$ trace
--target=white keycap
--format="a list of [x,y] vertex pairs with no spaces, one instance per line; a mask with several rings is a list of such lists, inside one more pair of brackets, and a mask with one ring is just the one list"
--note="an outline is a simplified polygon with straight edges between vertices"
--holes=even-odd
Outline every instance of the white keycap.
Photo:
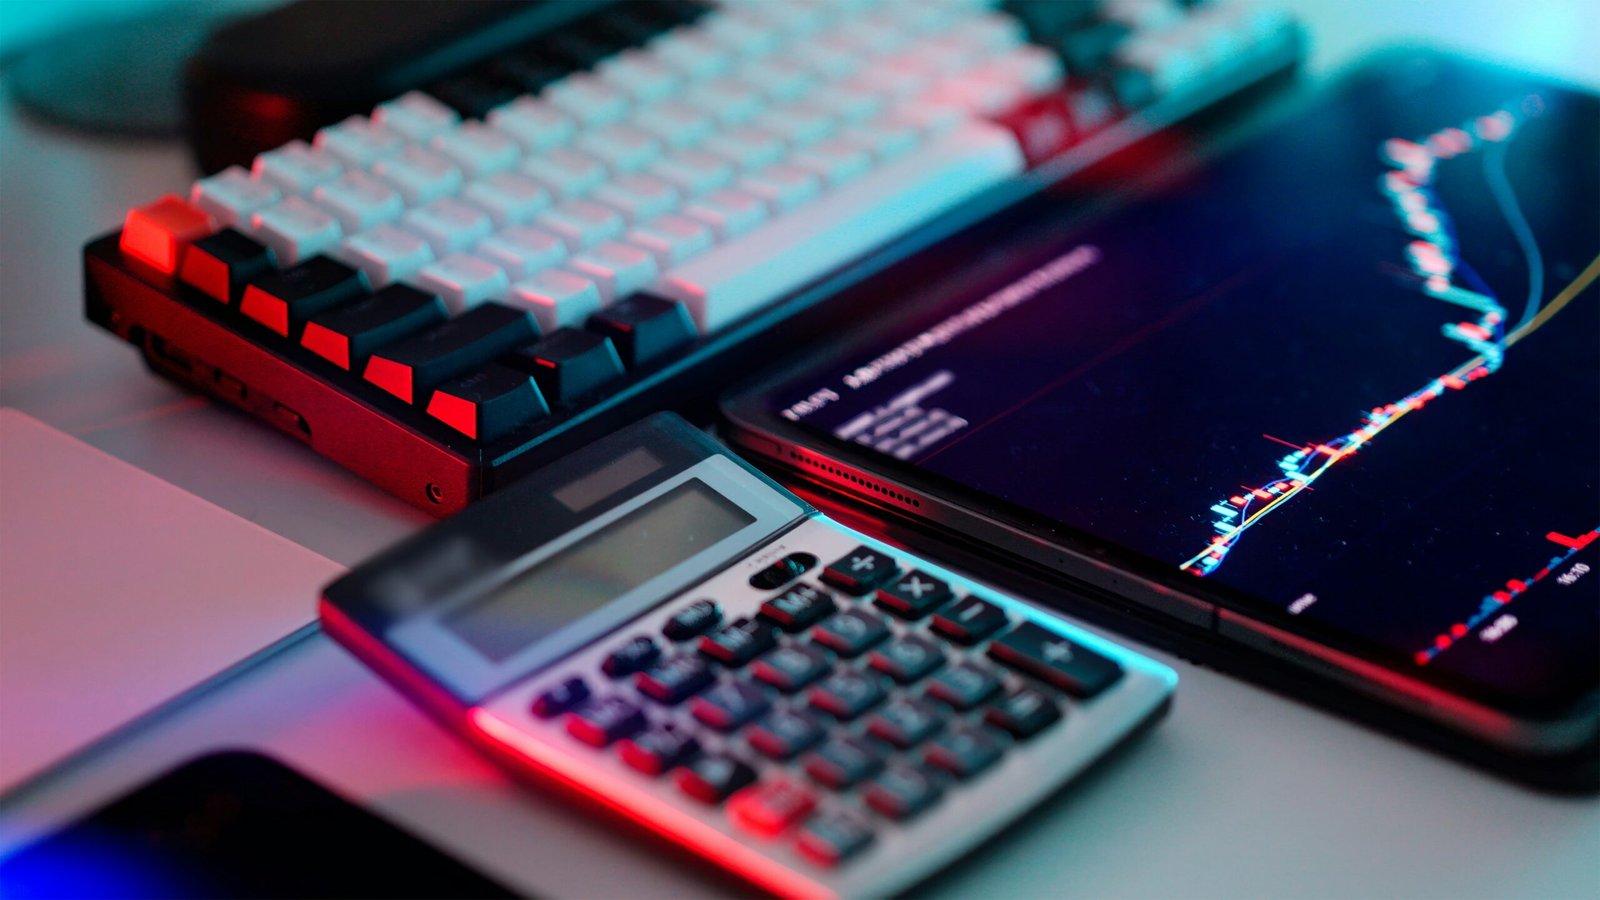
[[466,185],[461,194],[461,199],[478,207],[488,213],[496,228],[527,223],[553,203],[550,192],[537,181],[527,175],[514,172],[499,172]]
[[665,274],[655,285],[655,292],[685,303],[703,334],[714,332],[986,189],[1022,173],[1024,162],[1010,133],[1003,127],[974,120],[937,136],[913,152],[876,169],[847,186],[818,199],[740,239],[730,241]]
[[513,281],[521,280],[564,261],[568,255],[566,243],[558,236],[543,229],[527,226],[514,226],[501,230],[479,242],[474,252],[500,266]]
[[875,55],[883,55],[895,52],[909,43],[912,37],[896,26],[867,21],[861,18],[852,18],[839,32],[844,39],[864,53]]
[[456,253],[425,266],[409,280],[420,289],[434,293],[441,297],[452,314],[458,314],[484,301],[504,299],[509,294],[510,284],[508,276],[499,266],[490,261],[473,255]]
[[673,184],[657,176],[640,174],[623,176],[603,186],[592,195],[592,199],[612,207],[620,212],[629,224],[645,222],[675,209],[681,200],[681,194]]
[[632,101],[626,92],[590,73],[578,72],[549,85],[541,94],[542,98],[587,126],[606,125],[620,120],[627,114]]
[[709,226],[719,241],[726,241],[749,232],[768,218],[767,206],[758,196],[734,189],[721,189],[703,196],[683,209],[683,215],[697,220]]
[[559,148],[525,160],[519,171],[541,183],[558,199],[569,199],[583,196],[606,181],[609,172],[600,160],[570,148]]
[[783,33],[771,27],[771,23],[744,14],[742,10],[733,9],[715,11],[708,14],[697,23],[699,31],[736,56],[748,58],[759,58],[766,57],[785,43]]
[[737,173],[735,166],[727,159],[702,149],[694,149],[670,154],[649,169],[649,173],[672,183],[686,197],[695,197],[731,184]]
[[593,280],[605,304],[610,304],[646,286],[656,277],[658,270],[655,257],[647,250],[618,241],[605,241],[589,250],[574,256],[565,264],[566,268]]
[[414,141],[426,141],[456,124],[460,118],[452,109],[433,98],[418,91],[411,91],[396,99],[379,105],[373,112],[373,120],[384,127]]
[[442,155],[411,144],[394,156],[380,160],[373,166],[373,173],[399,191],[408,206],[416,206],[458,193],[464,181],[464,176],[459,166]]
[[1059,87],[1064,77],[1064,70],[1058,56],[1046,48],[1034,45],[1024,45],[1008,52],[976,68],[972,74],[987,78],[1005,78],[1019,82],[1029,93],[1044,93]]
[[432,137],[431,147],[461,167],[467,179],[474,179],[511,169],[522,157],[521,147],[510,135],[477,121],[468,121]]
[[866,173],[872,166],[873,158],[869,149],[848,139],[832,139],[793,154],[789,159],[793,165],[813,172],[822,177],[830,187],[846,183]]
[[840,123],[837,118],[824,110],[802,103],[778,108],[755,118],[749,125],[770,132],[779,137],[792,147],[808,146],[831,136],[837,131]]
[[701,110],[726,125],[736,125],[747,121],[759,113],[769,101],[759,91],[731,79],[717,79],[696,86],[684,95],[683,101]]
[[855,142],[869,150],[876,162],[881,163],[897,158],[914,149],[922,140],[922,132],[912,125],[898,122],[891,119],[880,124],[858,125],[841,133],[842,138]]
[[277,188],[252,178],[244,169],[238,166],[232,166],[214,175],[198,180],[191,188],[190,201],[212,216],[221,224],[247,231],[251,229],[251,214],[280,202],[282,195]]
[[681,101],[667,101],[640,111],[634,118],[632,123],[657,137],[668,148],[682,148],[697,144],[713,133],[717,126],[717,120],[697,107]]
[[1009,79],[984,78],[968,73],[960,77],[942,82],[931,91],[916,98],[915,105],[939,106],[949,106],[971,116],[992,116],[1003,112],[1027,95],[1026,89],[1018,82]]
[[659,267],[665,269],[680,264],[712,247],[715,242],[715,236],[708,225],[697,220],[682,215],[666,215],[634,228],[625,235],[626,241],[649,251],[655,255]]
[[595,71],[600,78],[628,93],[637,103],[648,104],[663,100],[680,92],[685,78],[679,70],[663,62],[653,54],[637,49],[628,49],[597,64]]
[[452,198],[441,198],[411,210],[402,217],[400,225],[427,241],[438,258],[466,251],[494,231],[493,222],[486,213],[474,206]]
[[547,102],[528,97],[522,97],[510,103],[492,110],[488,116],[489,124],[518,140],[526,151],[536,153],[562,146],[575,135],[577,128],[576,120]]
[[411,277],[434,259],[434,254],[425,240],[410,232],[392,225],[382,225],[345,239],[330,255],[362,271],[374,288]]
[[618,123],[593,129],[580,136],[574,147],[599,159],[615,174],[636,172],[658,159],[662,155],[663,149],[661,140],[649,132],[632,124]]
[[789,55],[798,63],[826,79],[843,79],[857,72],[866,63],[866,56],[847,42],[838,40],[818,39],[799,42],[789,50]]
[[1123,24],[1136,31],[1151,32],[1167,28],[1182,22],[1184,14],[1172,0],[1106,0],[1098,15],[1107,20]]
[[962,20],[951,32],[958,35],[972,46],[986,51],[999,52],[1026,43],[1027,36],[1020,21],[1007,14],[995,12],[985,12]]
[[587,318],[603,306],[598,287],[590,279],[574,273],[553,268],[512,284],[509,298],[512,303],[529,309],[543,332],[548,333],[562,327],[581,326]]
[[362,116],[352,116],[337,124],[317,130],[314,140],[314,146],[331,154],[350,166],[358,168],[368,168],[380,158],[399,152],[407,141],[399,133],[383,127]]
[[572,251],[577,252],[621,235],[625,228],[625,221],[619,212],[606,205],[586,200],[569,200],[543,213],[535,220],[538,226],[560,236]]
[[846,123],[857,123],[871,120],[885,110],[889,99],[886,95],[870,88],[848,84],[834,86],[808,99],[810,105],[827,112]]
[[359,171],[350,171],[331,182],[317,187],[313,193],[315,203],[335,216],[346,233],[355,233],[398,218],[403,213],[405,206],[403,199],[398,191],[383,181]]
[[822,193],[823,179],[816,172],[791,164],[779,163],[746,176],[737,183],[737,188],[760,198],[773,210],[780,213],[790,210]]
[[775,58],[754,60],[745,64],[735,71],[733,78],[756,89],[775,101],[788,102],[806,95],[819,81],[815,72],[797,63]]
[[1156,93],[1163,95],[1175,92],[1196,80],[1204,71],[1202,57],[1191,48],[1176,44],[1165,39],[1165,34],[1151,35],[1136,35],[1119,46],[1116,53],[1117,61],[1125,67],[1142,70],[1148,74]]
[[873,90],[892,98],[912,96],[923,91],[939,80],[939,73],[927,67],[893,58],[880,60],[859,72],[843,83],[843,87],[855,90]]
[[709,79],[726,73],[734,66],[735,58],[733,53],[711,38],[690,27],[679,27],[652,40],[647,47],[648,52],[693,80]]
[[965,110],[953,104],[913,102],[899,105],[883,120],[885,125],[909,127],[925,135],[936,135],[951,130],[968,119]]
[[282,265],[293,265],[336,245],[343,233],[338,221],[329,213],[300,197],[289,197],[278,204],[258,211],[252,216],[252,231],[255,237],[273,250]]
[[768,131],[748,126],[741,126],[725,130],[707,141],[702,148],[726,159],[742,170],[747,171],[758,169],[777,162],[785,156],[787,148],[782,139]]
[[293,140],[276,149],[262,153],[255,158],[252,168],[252,176],[288,194],[306,194],[317,186],[337,178],[343,172],[343,166],[332,154],[312,148],[303,141]]

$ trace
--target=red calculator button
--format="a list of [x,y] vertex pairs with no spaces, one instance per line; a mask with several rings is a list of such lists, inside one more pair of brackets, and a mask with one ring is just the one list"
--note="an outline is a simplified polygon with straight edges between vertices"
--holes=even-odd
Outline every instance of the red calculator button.
[[182,253],[191,243],[216,231],[219,226],[209,214],[170,193],[155,202],[130,210],[126,215],[119,248],[168,275],[177,274]]
[[729,801],[728,816],[742,829],[762,837],[772,837],[805,818],[816,806],[815,794],[803,786],[792,781],[779,778],[744,789]]

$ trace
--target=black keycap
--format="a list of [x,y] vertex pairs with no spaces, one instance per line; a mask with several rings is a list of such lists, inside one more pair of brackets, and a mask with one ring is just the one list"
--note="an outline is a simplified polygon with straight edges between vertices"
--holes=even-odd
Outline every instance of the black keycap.
[[1151,72],[1137,68],[1119,68],[1106,73],[1101,82],[1115,100],[1119,108],[1125,112],[1133,112],[1147,106],[1157,98],[1158,92],[1154,76]]
[[595,747],[604,747],[617,740],[642,730],[649,724],[641,708],[621,697],[609,696],[601,698],[593,698],[574,709],[567,718],[567,731],[574,737]]
[[793,693],[807,686],[831,670],[831,661],[825,653],[812,647],[800,644],[791,644],[779,648],[754,664],[752,671],[755,678],[785,693]]
[[630,766],[649,775],[659,775],[686,762],[699,752],[700,746],[690,729],[671,721],[653,725],[630,738],[624,739],[618,746],[619,756]]
[[897,575],[898,569],[894,559],[862,545],[827,567],[821,575],[823,581],[853,595],[863,595]]
[[803,764],[804,771],[815,781],[835,790],[846,790],[879,772],[884,764],[884,756],[877,748],[865,741],[854,737],[842,736],[828,740],[807,756]]
[[758,612],[761,617],[777,624],[790,634],[803,631],[832,614],[836,608],[831,594],[808,584],[799,584],[764,603]]
[[931,741],[923,753],[924,762],[929,766],[965,780],[981,772],[998,761],[1006,748],[1000,733],[986,728],[958,724]]
[[691,760],[676,770],[675,778],[680,789],[686,794],[705,803],[715,804],[754,781],[756,774],[753,768],[737,758],[727,754],[718,753],[701,755]]
[[855,669],[844,669],[835,672],[813,687],[808,694],[808,702],[812,707],[844,721],[852,720],[879,703],[888,695],[880,678],[871,673]]
[[442,324],[448,318],[447,308],[441,298],[406,285],[396,283],[380,288],[369,296],[348,306],[312,318],[302,331],[301,346],[347,371],[361,371],[370,355],[382,346]]
[[742,829],[761,837],[773,837],[807,817],[816,806],[816,795],[808,786],[787,778],[775,777],[742,791],[729,802],[728,817]]
[[1054,44],[1055,49],[1062,58],[1068,71],[1081,75],[1085,75],[1105,67],[1110,61],[1118,46],[1130,33],[1129,27],[1119,22],[1096,22],[1071,31]]
[[1094,17],[1098,7],[1097,3],[1063,2],[1059,0],[1004,0],[1000,8],[1015,18],[1021,23],[1032,42],[1049,45],[1071,30],[1086,23]]
[[653,639],[645,636],[637,636],[614,650],[602,662],[600,670],[609,677],[616,678],[642,671],[655,663],[660,655],[660,649]]
[[534,376],[549,403],[567,405],[606,386],[624,375],[623,365],[608,337],[578,329],[562,328],[554,331],[533,345],[515,350],[503,362]]
[[947,583],[914,569],[908,574],[878,589],[875,601],[877,605],[905,619],[912,620],[919,619],[948,601],[953,594]]
[[793,553],[750,576],[749,582],[752,587],[760,591],[775,590],[794,580],[817,564],[817,557],[808,553]]
[[631,370],[666,357],[675,351],[693,342],[697,335],[690,314],[681,304],[648,294],[635,293],[591,316],[587,324],[588,329],[610,338],[624,364]]
[[672,616],[663,627],[663,635],[674,641],[682,641],[700,635],[721,621],[722,613],[714,601],[707,599],[695,601]]
[[897,683],[908,684],[920,679],[940,667],[945,661],[939,645],[920,635],[912,634],[896,638],[871,652],[868,665],[894,679]]
[[426,399],[431,389],[447,379],[478,369],[514,348],[534,341],[538,335],[537,325],[529,313],[496,302],[484,302],[434,328],[401,340],[374,353],[367,362],[363,378],[409,404]]
[[442,102],[454,108],[462,117],[480,119],[488,115],[491,110],[516,98],[522,91],[512,84],[478,74],[464,74],[438,82],[429,87],[427,91]]
[[570,27],[534,42],[532,52],[543,58],[564,64],[573,69],[587,69],[621,49],[613,43],[599,39],[596,35],[584,33],[582,26]]
[[813,633],[813,640],[844,658],[855,658],[890,635],[888,624],[881,617],[867,611],[858,609],[847,609],[833,616],[818,626]]
[[690,655],[680,655],[665,661],[637,675],[635,683],[638,690],[648,698],[667,705],[675,705],[712,683],[716,677],[710,665],[698,657]]
[[897,765],[888,769],[864,788],[863,799],[869,807],[888,818],[899,821],[911,818],[934,804],[942,794],[943,788],[938,778],[931,773],[911,766]]
[[701,638],[699,648],[700,653],[734,669],[743,666],[776,646],[776,629],[767,623],[742,617]]
[[960,711],[973,709],[987,700],[1001,688],[1001,680],[997,673],[987,667],[968,662],[962,662],[940,672],[928,683],[925,692],[929,697],[943,702]]
[[1020,740],[1030,738],[1062,718],[1060,707],[1055,699],[1041,691],[1026,687],[1009,694],[986,710],[984,718],[987,723],[1004,730]]
[[1007,624],[1009,619],[1000,607],[973,596],[968,596],[940,613],[931,621],[930,628],[935,632],[957,643],[970,646],[977,643]]
[[863,817],[846,810],[834,810],[820,813],[808,819],[798,834],[796,848],[800,854],[813,862],[826,867],[834,867],[845,861],[871,844],[876,836]]
[[742,680],[731,680],[717,684],[694,699],[691,706],[692,716],[710,728],[725,732],[736,730],[766,712],[770,707],[770,702],[764,690],[758,686]]
[[261,276],[245,287],[240,303],[242,314],[283,337],[298,339],[304,323],[311,318],[340,306],[358,301],[368,293],[367,278],[359,271],[320,254],[284,270]]
[[825,734],[824,728],[817,718],[802,711],[781,708],[773,711],[748,729],[744,735],[750,746],[764,755],[776,760],[785,761],[812,747],[822,740]]
[[1121,676],[1121,668],[1117,663],[1034,623],[1027,622],[995,640],[988,649],[990,657],[1040,679],[1080,698],[1089,698],[1101,692]]
[[943,716],[946,711],[926,701],[899,696],[882,707],[868,720],[867,729],[869,734],[899,749],[907,749],[920,743],[940,730],[943,725]]
[[496,440],[521,426],[547,416],[549,409],[533,379],[524,373],[491,363],[479,371],[442,382],[432,394],[426,408],[428,415],[470,438],[484,442]]
[[535,93],[570,73],[565,67],[540,60],[526,53],[512,52],[493,59],[482,66],[482,73],[493,80],[515,86],[520,92]]
[[543,719],[548,719],[572,709],[590,697],[590,691],[582,678],[572,677],[544,691],[536,697],[532,705],[532,714]]
[[232,228],[227,228],[194,242],[184,255],[179,275],[181,280],[224,305],[232,305],[238,302],[247,284],[273,272],[276,267],[275,255],[271,249]]

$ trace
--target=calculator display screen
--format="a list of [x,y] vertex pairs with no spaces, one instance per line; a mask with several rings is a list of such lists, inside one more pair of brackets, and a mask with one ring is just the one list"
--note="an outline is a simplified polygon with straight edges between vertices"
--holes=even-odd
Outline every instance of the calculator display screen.
[[499,662],[597,610],[662,573],[755,522],[755,517],[699,480],[691,479],[552,555],[521,576],[445,619],[445,626],[488,659]]

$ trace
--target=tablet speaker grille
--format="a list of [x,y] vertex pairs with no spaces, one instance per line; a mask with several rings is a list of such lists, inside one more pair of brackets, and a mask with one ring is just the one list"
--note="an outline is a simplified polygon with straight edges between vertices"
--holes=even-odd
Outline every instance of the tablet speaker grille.
[[920,508],[921,504],[917,499],[868,477],[858,471],[840,466],[825,458],[791,449],[788,453],[791,460],[803,466],[820,472],[830,476],[830,480],[836,483],[847,483],[872,492],[903,507],[910,509]]

